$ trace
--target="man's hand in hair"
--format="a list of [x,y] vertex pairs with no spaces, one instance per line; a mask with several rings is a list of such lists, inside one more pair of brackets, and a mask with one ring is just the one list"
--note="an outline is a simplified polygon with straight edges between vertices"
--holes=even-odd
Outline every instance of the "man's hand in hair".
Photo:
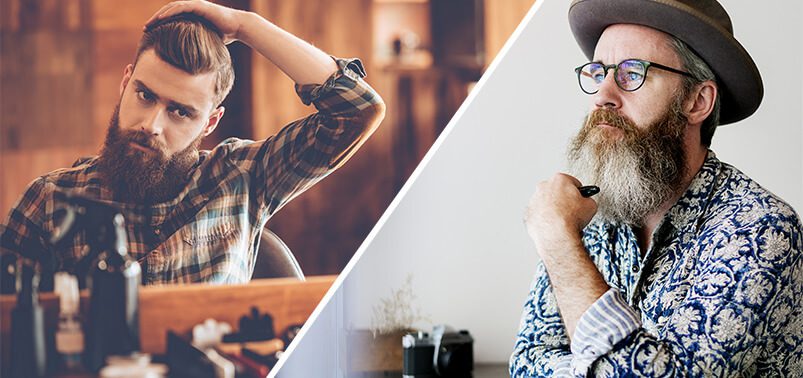
[[245,16],[247,12],[235,9],[229,8],[203,0],[188,0],[184,1],[174,1],[167,4],[161,8],[146,22],[145,29],[149,28],[162,20],[184,13],[191,13],[201,17],[209,21],[223,34],[224,42],[227,44],[240,39],[240,34]]

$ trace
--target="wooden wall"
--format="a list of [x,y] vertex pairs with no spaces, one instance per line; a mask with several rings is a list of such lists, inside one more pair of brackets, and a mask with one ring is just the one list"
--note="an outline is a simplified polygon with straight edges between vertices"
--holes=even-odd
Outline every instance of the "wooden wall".
[[[376,215],[382,212],[378,207],[390,196],[389,189],[376,189],[377,172],[381,172],[381,167],[374,158],[382,153],[380,136],[375,134],[345,166],[290,203],[268,222],[268,227],[283,239],[296,255],[303,270],[308,274],[338,273],[376,220]],[[253,0],[252,9],[286,30],[312,43],[327,53],[340,57],[359,57],[366,66],[369,82],[373,82],[371,59],[371,0],[311,0],[307,1]],[[254,136],[259,139],[272,135],[289,122],[313,112],[315,108],[303,106],[295,94],[292,81],[262,56],[255,55],[252,61],[253,87],[252,92],[253,124]]]
[[485,16],[485,33],[486,65],[490,64],[493,59],[501,49],[505,43],[530,9],[534,4],[536,0],[484,0]]
[[10,0],[0,3],[0,131],[0,199],[4,215],[25,187],[36,175],[71,163],[77,154],[84,154],[94,149],[93,125],[90,119],[94,106],[92,97],[93,71],[91,35],[92,21],[89,1],[74,0],[70,1],[51,0],[33,1]]
[[[119,98],[119,84],[124,68],[133,58],[143,23],[166,2],[159,0],[3,0],[0,4],[0,31],[2,35],[0,69],[0,214],[3,220],[26,186],[37,176],[61,167],[70,166],[77,157],[96,154],[104,138],[111,113]],[[387,118],[376,133],[344,167],[282,209],[268,224],[292,249],[307,275],[337,273],[344,267],[467,93],[465,87],[450,85],[448,74],[437,70],[405,71],[403,67],[378,64],[374,37],[375,21],[373,10],[380,0],[227,0],[220,3],[254,11],[331,54],[343,57],[360,57],[366,65],[368,80],[388,102]],[[287,123],[315,110],[299,102],[290,80],[265,59],[238,42],[229,46],[235,63],[236,81],[232,92],[223,105],[228,109],[219,129],[203,143],[206,149],[228,136],[261,139],[271,135]],[[515,0],[515,7],[502,0],[486,0],[486,62],[493,56],[534,0]]]

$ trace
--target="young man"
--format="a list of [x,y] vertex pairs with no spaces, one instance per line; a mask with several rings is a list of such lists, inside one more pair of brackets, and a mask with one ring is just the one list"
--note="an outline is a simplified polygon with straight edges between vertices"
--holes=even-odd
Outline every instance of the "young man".
[[[289,201],[343,164],[375,130],[385,114],[382,99],[361,79],[364,75],[360,61],[335,59],[253,13],[226,8],[206,1],[175,1],[164,6],[147,23],[134,62],[126,67],[120,85],[120,101],[112,117],[101,155],[78,163],[74,167],[50,172],[34,181],[12,211],[0,237],[1,249],[36,259],[41,253],[55,254],[60,266],[69,268],[84,254],[85,236],[78,235],[65,251],[54,251],[48,242],[55,229],[54,211],[64,203],[64,194],[75,193],[119,206],[126,219],[128,253],[142,264],[144,284],[191,282],[242,283],[250,279],[262,230],[267,220]],[[296,90],[304,104],[314,104],[318,112],[285,126],[278,134],[261,142],[230,138],[210,151],[198,151],[199,142],[217,127],[225,109],[220,104],[231,88],[234,80],[230,56],[224,44],[240,40],[274,63],[296,83]]]
[[[574,376],[800,376],[803,372],[803,315],[800,308],[803,291],[803,233],[800,220],[791,207],[732,166],[722,162],[708,149],[716,126],[745,119],[757,109],[763,95],[761,79],[753,60],[734,38],[729,16],[716,1],[600,0],[574,0],[569,11],[570,25],[581,48],[592,61],[576,69],[581,89],[591,96],[591,112],[568,150],[572,175],[558,174],[538,185],[525,214],[527,228],[541,259],[525,308],[510,368],[511,376],[569,375]],[[585,183],[601,187],[595,199],[583,197],[577,188]]]

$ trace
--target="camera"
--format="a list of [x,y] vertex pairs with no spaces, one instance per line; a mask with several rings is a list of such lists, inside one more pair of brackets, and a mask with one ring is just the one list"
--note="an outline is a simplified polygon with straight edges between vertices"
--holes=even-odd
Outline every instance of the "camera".
[[448,377],[470,377],[473,366],[473,339],[467,330],[456,331],[444,325],[434,326],[431,334],[424,332],[409,333],[402,337],[403,353],[403,378]]

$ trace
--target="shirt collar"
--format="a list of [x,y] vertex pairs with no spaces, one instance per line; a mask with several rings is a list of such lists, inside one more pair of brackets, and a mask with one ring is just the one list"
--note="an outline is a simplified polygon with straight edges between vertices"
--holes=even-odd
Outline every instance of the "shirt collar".
[[693,179],[689,186],[681,197],[670,209],[665,217],[664,221],[670,222],[675,230],[683,230],[692,226],[695,233],[699,227],[699,221],[710,203],[714,188],[715,181],[722,168],[721,163],[713,151],[709,150],[702,166]]

